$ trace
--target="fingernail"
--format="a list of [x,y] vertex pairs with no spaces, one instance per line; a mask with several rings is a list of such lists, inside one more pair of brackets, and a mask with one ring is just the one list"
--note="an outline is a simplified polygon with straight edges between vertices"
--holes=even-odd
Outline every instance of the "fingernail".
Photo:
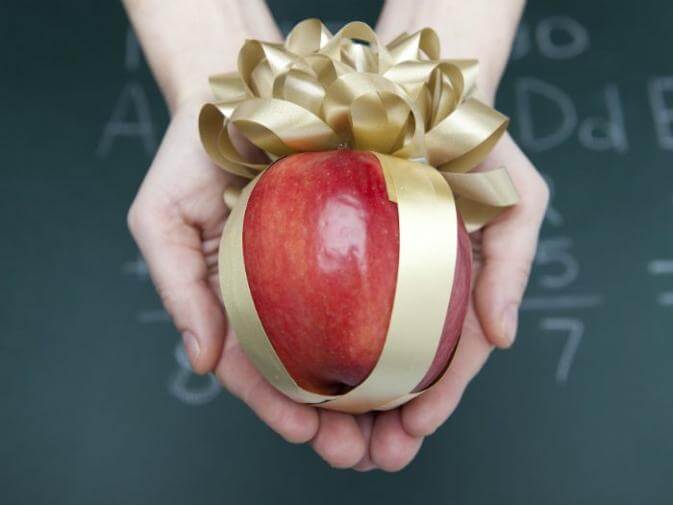
[[183,340],[183,344],[192,364],[196,362],[199,356],[200,352],[200,346],[195,336],[190,332],[186,332],[182,334]]
[[508,344],[508,345],[512,345],[515,339],[518,323],[518,304],[509,304],[503,312],[502,324],[504,337]]

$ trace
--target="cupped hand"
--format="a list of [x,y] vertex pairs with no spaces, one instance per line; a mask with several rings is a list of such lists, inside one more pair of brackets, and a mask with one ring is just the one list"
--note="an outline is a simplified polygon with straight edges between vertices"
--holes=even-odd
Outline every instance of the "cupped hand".
[[202,100],[190,100],[178,107],[155,158],[128,214],[129,227],[146,261],[152,278],[163,303],[181,334],[193,368],[198,373],[214,371],[224,386],[243,401],[265,422],[286,440],[297,443],[310,442],[315,451],[330,465],[340,468],[399,470],[408,464],[419,450],[424,437],[436,430],[454,410],[466,386],[486,360],[493,346],[506,347],[512,344],[516,328],[516,314],[527,280],[536,245],[538,231],[549,193],[542,179],[510,138],[506,137],[496,147],[486,164],[507,166],[521,195],[521,202],[504,213],[477,237],[476,273],[474,294],[457,353],[446,374],[430,391],[402,407],[391,411],[354,416],[298,404],[278,392],[257,372],[243,352],[234,334],[228,329],[219,294],[217,264],[219,242],[227,211],[222,196],[227,185],[241,183],[213,165],[205,154],[198,137],[197,118]]
[[471,235],[474,256],[473,269],[473,290],[461,338],[453,360],[441,380],[421,396],[402,407],[402,425],[408,434],[418,437],[427,436],[435,431],[454,411],[467,385],[483,366],[494,347],[507,348],[513,344],[517,332],[519,308],[526,288],[537,245],[539,231],[549,199],[549,191],[545,181],[509,135],[505,134],[478,170],[489,170],[503,166],[507,168],[520,197],[519,202],[506,210],[481,230]]

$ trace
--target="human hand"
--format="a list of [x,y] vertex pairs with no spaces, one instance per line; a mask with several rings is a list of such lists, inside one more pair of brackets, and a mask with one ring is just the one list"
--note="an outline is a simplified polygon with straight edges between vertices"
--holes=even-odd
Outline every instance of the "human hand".
[[518,312],[528,280],[537,245],[539,231],[549,199],[549,190],[545,181],[510,136],[506,133],[477,171],[493,169],[502,166],[506,166],[520,197],[520,202],[505,211],[480,231],[471,235],[473,247],[473,290],[461,338],[455,355],[442,379],[427,392],[402,407],[401,417],[403,426],[408,434],[419,437],[433,433],[455,410],[467,385],[483,366],[494,347],[507,348],[513,344],[518,326]]

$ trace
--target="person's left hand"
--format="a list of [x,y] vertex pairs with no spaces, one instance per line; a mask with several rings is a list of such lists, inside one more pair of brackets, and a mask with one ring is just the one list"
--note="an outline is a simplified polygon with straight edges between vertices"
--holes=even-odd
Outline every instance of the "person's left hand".
[[[544,180],[507,133],[496,146],[480,170],[506,166],[520,195],[519,203],[505,211],[481,231],[472,235],[474,255],[473,274],[473,290],[461,338],[455,355],[442,379],[421,396],[393,411],[365,415],[356,418],[367,441],[367,452],[354,468],[360,470],[376,468],[391,471],[399,470],[411,462],[420,448],[424,437],[436,431],[455,410],[467,385],[480,370],[494,347],[507,348],[514,342],[518,320],[518,311],[527,283],[537,244],[539,230],[549,198],[549,191]],[[339,442],[325,440],[322,452],[329,453],[331,446]]]

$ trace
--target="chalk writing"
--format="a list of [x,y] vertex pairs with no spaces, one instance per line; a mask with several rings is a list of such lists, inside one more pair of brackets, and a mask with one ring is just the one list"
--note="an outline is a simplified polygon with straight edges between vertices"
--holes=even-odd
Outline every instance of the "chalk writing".
[[[156,136],[151,116],[149,104],[145,91],[141,83],[134,79],[130,79],[123,87],[114,107],[109,119],[105,125],[96,149],[96,154],[100,157],[106,157],[109,153],[118,138],[136,138],[140,140],[147,155],[153,154],[157,146]],[[140,53],[137,41],[131,29],[127,31],[124,65],[127,72],[131,72],[137,69],[140,63]]]
[[174,356],[179,368],[173,372],[168,381],[168,389],[171,394],[183,403],[188,405],[199,406],[207,404],[213,401],[219,394],[222,388],[216,377],[212,374],[200,377],[193,373],[187,355],[181,342],[177,342],[175,347]]
[[556,382],[560,384],[567,382],[569,374],[571,368],[580,343],[584,333],[584,324],[581,320],[572,318],[546,318],[541,321],[541,329],[548,331],[562,331],[567,333],[567,339],[560,356],[557,366],[555,376]]

